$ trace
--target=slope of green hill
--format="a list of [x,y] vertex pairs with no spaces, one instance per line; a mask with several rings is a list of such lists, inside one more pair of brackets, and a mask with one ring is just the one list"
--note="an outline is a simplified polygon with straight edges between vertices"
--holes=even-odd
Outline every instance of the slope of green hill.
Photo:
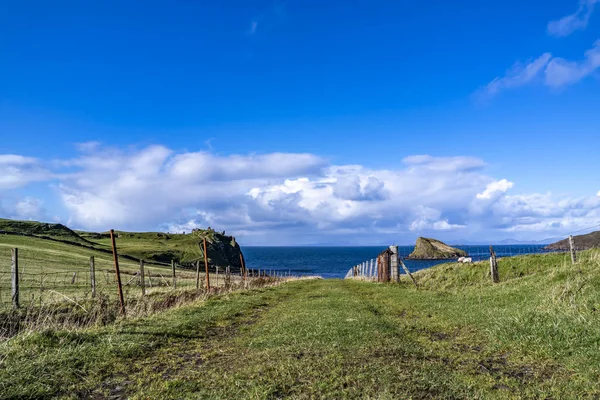
[[5,233],[32,236],[43,238],[47,238],[61,241],[74,243],[88,246],[93,244],[76,233],[76,232],[61,224],[39,222],[35,221],[23,221],[4,219],[0,219],[0,234]]
[[[204,262],[204,254],[199,246],[200,240],[195,234],[171,234],[156,232],[134,232],[116,231],[117,239],[118,254],[133,259],[142,259],[148,262],[163,263],[170,263],[173,259],[177,264],[189,265],[197,261]],[[61,224],[54,224],[32,221],[19,221],[4,219],[0,219],[0,234],[6,234],[28,236],[40,239],[39,246],[43,247],[47,245],[49,240],[66,243],[106,252],[112,252],[109,232],[102,233],[79,231],[74,231]],[[231,266],[238,269],[241,265],[240,257],[241,249],[233,237],[211,231],[214,239],[208,243],[208,258],[211,266]],[[82,251],[74,247],[72,251],[77,252]]]
[[[200,239],[195,234],[171,234],[156,232],[132,232],[116,231],[117,239],[120,253],[126,254],[149,261],[168,263],[172,260],[184,264],[189,264],[199,261],[204,262],[204,256],[200,246]],[[226,236],[215,232],[213,241],[207,243],[209,261],[211,265],[240,267],[240,259],[241,249],[232,236]],[[103,246],[110,246],[110,240],[108,234],[100,234],[97,238],[89,237],[90,241]]]

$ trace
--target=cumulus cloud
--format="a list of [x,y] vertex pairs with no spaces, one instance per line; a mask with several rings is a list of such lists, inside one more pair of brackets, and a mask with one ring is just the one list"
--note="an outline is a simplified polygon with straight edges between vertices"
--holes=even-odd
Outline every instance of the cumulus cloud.
[[547,30],[550,35],[558,37],[562,37],[567,36],[577,30],[582,30],[586,28],[596,3],[600,2],[600,0],[581,0],[578,8],[576,12],[572,14],[563,17],[558,20],[552,21],[548,23]]
[[[475,240],[484,237],[538,239],[600,223],[600,194],[581,198],[555,197],[551,194],[512,194],[514,183],[510,180],[491,177],[486,173],[484,161],[473,156],[437,157],[426,155],[409,156],[387,169],[374,169],[359,165],[334,165],[313,154],[284,153],[219,155],[207,152],[176,152],[162,145],[123,150],[96,145],[91,149],[81,147],[79,156],[59,163],[60,168],[52,172],[52,183],[67,213],[64,221],[78,228],[101,230],[112,228],[137,230],[160,229],[171,231],[189,231],[196,227],[209,226],[232,233],[253,244],[354,243],[408,242],[418,235],[428,235],[452,240],[459,231],[460,237]],[[43,218],[45,212],[39,199],[4,197],[1,214],[22,218]],[[40,164],[37,160],[12,156],[0,158],[4,164],[21,167]]]
[[478,193],[476,196],[477,199],[491,199],[496,196],[505,193],[508,189],[512,188],[514,184],[503,178],[502,180],[489,183],[486,188],[482,193]]
[[514,183],[506,179],[495,179],[485,174],[485,162],[479,158],[462,156],[453,157],[413,156],[404,158],[401,165],[391,169],[370,169],[360,165],[331,165],[321,158],[308,154],[219,155],[203,152],[176,153],[162,146],[151,146],[137,151],[123,152],[105,149],[99,155],[83,154],[67,164],[75,169],[61,178],[60,193],[74,223],[80,226],[105,229],[114,225],[134,228],[142,224],[180,231],[208,225],[256,238],[260,237],[290,241],[310,235],[354,237],[368,232],[380,235],[396,235],[485,231],[491,229],[497,232],[531,232],[544,227],[551,229],[574,227],[600,217],[600,199],[553,199],[549,194],[509,195]]
[[234,217],[227,211],[242,204],[247,192],[259,182],[263,183],[301,175],[318,174],[327,161],[310,154],[291,154],[281,153],[220,156],[204,152],[188,152],[176,154],[165,146],[152,146],[139,150],[126,152],[113,149],[102,149],[92,154],[84,154],[63,164],[71,170],[61,176],[59,190],[62,199],[69,211],[72,223],[95,228],[105,228],[111,224],[125,224],[132,227],[138,224],[166,224],[192,214],[196,218],[201,209],[209,212],[202,221],[209,221],[218,214],[223,225],[227,224],[227,219]]

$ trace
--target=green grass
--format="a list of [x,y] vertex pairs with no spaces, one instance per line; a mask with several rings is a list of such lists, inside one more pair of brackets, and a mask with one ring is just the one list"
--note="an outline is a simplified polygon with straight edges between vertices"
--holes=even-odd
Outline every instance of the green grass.
[[579,265],[572,266],[566,255],[526,256],[499,260],[501,284],[490,283],[487,263],[468,265],[447,264],[414,274],[422,287],[417,291],[404,277],[401,284],[380,284],[346,280],[320,280],[291,282],[281,286],[222,296],[144,318],[124,320],[107,327],[70,331],[47,331],[18,336],[0,345],[0,398],[62,397],[199,398],[566,398],[597,398],[600,394],[600,316],[600,252],[581,252]]
[[0,231],[5,232],[29,235],[33,235],[39,237],[46,237],[58,240],[84,245],[92,245],[92,243],[85,239],[72,230],[61,224],[56,224],[33,221],[21,221],[5,219],[0,218]]
[[[171,234],[156,232],[134,232],[116,231],[118,251],[120,255],[132,257],[150,262],[168,264],[173,260],[179,264],[188,265],[197,261],[204,262],[204,255],[198,245],[200,240],[195,234]],[[74,231],[61,224],[54,224],[32,221],[19,221],[4,219],[0,219],[0,232],[6,232],[14,234],[24,235],[38,239],[37,246],[42,247],[51,246],[52,241],[58,241],[73,245],[71,251],[80,252],[81,245],[104,252],[112,251],[111,241],[108,233]],[[213,231],[214,243],[208,243],[209,263],[224,267],[228,265],[239,266],[239,249],[234,238]],[[8,241],[10,235],[4,235],[0,233],[0,243]]]
[[[118,232],[119,251],[137,258],[167,263],[174,259],[182,263],[190,263],[199,260],[204,260],[203,255],[198,245],[199,239],[193,235],[175,234],[167,234],[155,232],[140,233]],[[90,241],[109,248],[111,244],[109,238],[105,237],[90,237]]]
[[[11,307],[11,248],[19,247],[20,287],[20,298],[23,305],[37,305],[65,301],[64,295],[76,301],[90,298],[91,292],[89,258],[94,255],[95,261],[97,292],[116,299],[117,292],[114,276],[113,254],[78,246],[28,236],[0,235],[0,310]],[[139,270],[139,263],[120,256],[119,263],[126,298],[139,296],[142,290],[137,284],[137,278],[131,280]],[[147,288],[148,292],[171,290],[166,282],[171,283],[171,267],[147,263],[146,269],[147,286],[152,279],[153,287]],[[190,289],[195,287],[195,275],[194,271],[177,268],[177,284],[179,288]],[[217,283],[215,274],[210,274],[213,286]],[[204,272],[202,274],[200,283],[204,283]],[[221,275],[220,285],[225,284]],[[73,282],[73,273],[77,274]]]
[[[20,279],[20,296],[21,304],[32,306],[64,301],[78,302],[91,298],[91,284],[89,262],[91,256],[95,256],[97,291],[112,298],[117,295],[115,283],[111,240],[108,233],[74,231],[63,225],[31,221],[20,221],[0,219],[0,312],[11,307],[11,248],[19,247]],[[134,275],[139,271],[139,260],[145,260],[147,284],[153,283],[150,292],[168,288],[171,281],[171,261],[188,268],[177,268],[178,287],[184,289],[196,288],[196,279],[192,263],[200,262],[204,272],[204,255],[198,245],[201,239],[193,234],[170,234],[155,232],[132,232],[116,231],[116,242],[126,297],[141,295],[141,290]],[[208,244],[208,258],[213,286],[217,283],[215,266],[219,266],[222,273],[228,265],[234,271],[239,270],[240,250],[234,238],[213,231],[214,242]],[[225,284],[221,276],[220,285]]]

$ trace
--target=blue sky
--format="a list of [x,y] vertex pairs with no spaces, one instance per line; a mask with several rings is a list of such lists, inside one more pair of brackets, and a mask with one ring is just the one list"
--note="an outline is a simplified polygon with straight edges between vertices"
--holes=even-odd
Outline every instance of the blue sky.
[[84,229],[184,230],[207,225],[231,231],[250,244],[355,244],[408,243],[420,235],[469,240],[540,239],[600,224],[600,111],[600,0],[572,0],[537,2],[498,1],[412,2],[384,1],[292,1],[150,2],[0,1],[0,216],[63,222]]

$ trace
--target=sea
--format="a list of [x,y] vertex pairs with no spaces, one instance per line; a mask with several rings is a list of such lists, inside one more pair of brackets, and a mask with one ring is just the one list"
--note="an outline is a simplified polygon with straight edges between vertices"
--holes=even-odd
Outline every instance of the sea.
[[[307,247],[254,247],[244,246],[243,250],[246,263],[248,268],[266,270],[290,272],[295,275],[316,275],[326,278],[344,278],[349,269],[365,261],[377,258],[378,254],[385,250],[387,246],[351,247],[323,247],[319,246]],[[530,254],[544,253],[544,245],[493,245],[494,251],[498,257],[503,257]],[[468,245],[462,246],[453,246],[466,251],[475,262],[489,258],[489,246]],[[405,265],[412,272],[428,268],[449,261],[421,260],[404,260]],[[399,257],[405,258],[414,250],[414,246],[399,246]]]

